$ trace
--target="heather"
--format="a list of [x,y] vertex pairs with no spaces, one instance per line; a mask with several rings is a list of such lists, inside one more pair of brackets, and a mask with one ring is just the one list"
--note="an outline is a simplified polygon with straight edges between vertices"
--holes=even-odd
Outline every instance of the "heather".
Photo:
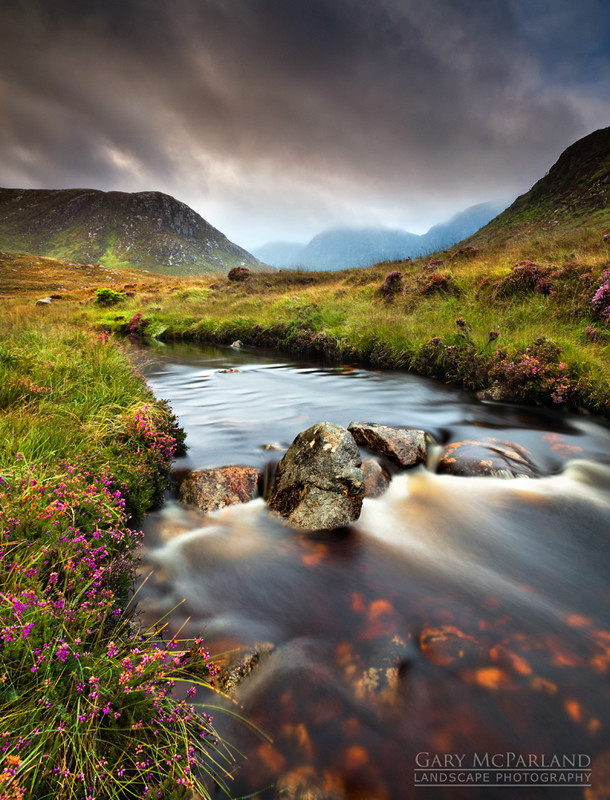
[[164,640],[156,631],[140,628],[129,600],[137,564],[135,551],[140,537],[132,522],[163,497],[174,452],[182,443],[182,434],[166,404],[156,401],[119,346],[104,332],[94,332],[47,308],[38,318],[19,307],[5,315],[0,333],[0,639],[0,798],[14,800],[21,798],[187,798],[194,790],[205,797],[204,776],[212,773],[221,784],[228,756],[215,734],[211,717],[188,701],[199,686],[209,686],[216,671],[201,641]]
[[103,328],[144,338],[181,339],[229,344],[238,339],[248,346],[279,349],[296,355],[363,363],[381,368],[403,368],[456,383],[471,391],[485,391],[490,398],[610,415],[610,268],[610,247],[602,232],[583,229],[575,233],[520,240],[501,246],[464,247],[417,259],[331,273],[286,272],[249,274],[237,281],[220,276],[143,289],[111,311],[94,310],[88,318]]

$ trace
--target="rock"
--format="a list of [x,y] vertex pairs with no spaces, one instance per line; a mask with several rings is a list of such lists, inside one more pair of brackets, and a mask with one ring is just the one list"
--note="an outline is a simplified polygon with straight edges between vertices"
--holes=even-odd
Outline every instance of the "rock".
[[274,651],[275,645],[268,642],[255,644],[248,652],[242,653],[239,659],[221,670],[216,678],[216,682],[220,689],[229,695],[233,695],[240,684],[255,670],[258,665]]
[[500,383],[494,383],[492,386],[478,391],[476,394],[477,399],[484,401],[505,402],[509,402],[511,399],[511,395],[508,389],[504,388]]
[[387,489],[390,483],[390,474],[379,462],[372,458],[365,458],[362,462],[362,466],[365,487],[364,494],[365,497],[373,498],[381,496]]
[[411,642],[403,639],[398,633],[382,636],[365,654],[351,642],[341,642],[336,646],[334,655],[338,668],[358,699],[373,703],[381,702],[392,705],[396,702],[404,687],[407,674],[417,651]]
[[230,345],[232,348],[239,349],[243,347],[243,342],[242,344],[241,340],[236,340]]
[[52,304],[53,300],[51,297],[47,297],[39,299],[36,301],[36,305],[48,305]]
[[191,472],[181,481],[178,490],[178,495],[181,501],[196,505],[203,511],[207,512],[227,506],[250,501],[255,497],[258,480],[258,471],[250,467],[228,466],[220,468]]
[[372,423],[363,423],[351,422],[348,427],[358,444],[388,458],[402,468],[410,467],[425,461],[427,453],[427,437],[424,431],[413,429],[394,428]]
[[487,475],[501,477],[511,477],[524,476],[532,478],[537,477],[536,469],[526,450],[518,445],[492,438],[479,441],[466,440],[452,443],[444,447],[437,468],[437,473],[468,476],[482,476]]
[[426,625],[421,632],[419,638],[419,646],[422,653],[433,662],[442,666],[451,667],[477,666],[480,662],[482,655],[482,649],[474,637],[465,633],[456,627],[449,625],[434,627]]
[[298,435],[280,462],[278,466],[269,501],[270,508],[282,515],[294,527],[306,530],[334,529],[345,526],[359,517],[364,493],[364,479],[358,447],[352,436],[345,428],[325,421],[313,426]]
[[331,773],[325,772],[323,777],[318,776],[311,765],[304,765],[286,772],[279,776],[275,785],[273,800],[345,800],[346,795],[341,782],[339,778]]
[[133,291],[125,291],[122,293],[124,297],[130,298],[135,296],[135,292]]

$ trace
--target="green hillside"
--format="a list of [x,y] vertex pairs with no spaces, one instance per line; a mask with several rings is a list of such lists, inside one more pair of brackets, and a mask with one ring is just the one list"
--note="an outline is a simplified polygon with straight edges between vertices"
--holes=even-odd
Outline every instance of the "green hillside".
[[159,192],[123,193],[83,189],[45,190],[0,189],[0,250],[32,254],[83,263],[100,264],[110,269],[139,268],[175,275],[193,275],[205,272],[226,272],[234,266],[245,266],[253,271],[263,269],[264,265],[247,252],[233,243],[189,207],[170,196]]
[[465,242],[472,245],[505,245],[518,239],[536,238],[542,235],[566,235],[584,228],[592,230],[610,229],[610,126],[594,132],[568,147],[545,176],[508,208]]

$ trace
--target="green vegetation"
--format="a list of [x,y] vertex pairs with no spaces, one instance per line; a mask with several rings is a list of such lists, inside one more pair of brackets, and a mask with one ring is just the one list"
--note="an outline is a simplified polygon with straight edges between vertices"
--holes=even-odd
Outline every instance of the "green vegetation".
[[184,282],[174,288],[141,293],[121,307],[121,314],[91,312],[90,321],[110,330],[158,337],[229,343],[238,338],[249,346],[278,347],[293,353],[336,360],[358,361],[380,367],[401,367],[461,384],[469,390],[487,390],[491,397],[577,410],[583,408],[607,416],[610,412],[610,329],[603,309],[593,302],[609,266],[610,246],[600,232],[583,231],[576,234],[520,242],[510,247],[463,248],[434,257],[336,273],[281,272],[276,274],[253,274],[240,283],[217,277],[212,289],[199,281]]
[[109,287],[103,287],[96,290],[95,297],[95,301],[98,305],[106,307],[116,305],[124,299],[122,295]]
[[0,189],[0,249],[16,253],[31,253],[41,256],[103,266],[110,270],[143,269],[174,275],[194,275],[244,266],[256,271],[265,268],[252,255],[233,243],[194,211],[174,198],[159,192],[107,192],[85,189],[45,190]]
[[192,790],[207,798],[203,777],[210,773],[224,786],[224,765],[232,765],[224,746],[217,740],[211,718],[185,701],[172,698],[172,688],[182,682],[190,696],[197,686],[208,686],[216,670],[200,641],[164,643],[155,631],[141,629],[133,619],[127,601],[135,570],[134,548],[140,538],[127,523],[158,502],[167,483],[172,456],[184,437],[166,406],[156,400],[127,361],[121,347],[107,335],[76,324],[67,313],[45,307],[38,316],[21,304],[11,304],[0,331],[0,576],[0,797],[15,800],[26,797],[70,799],[93,798],[192,797]]

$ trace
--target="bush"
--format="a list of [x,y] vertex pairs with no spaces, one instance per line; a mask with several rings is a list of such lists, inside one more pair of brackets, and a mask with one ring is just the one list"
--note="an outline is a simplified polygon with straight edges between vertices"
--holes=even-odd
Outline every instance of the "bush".
[[608,322],[610,322],[610,270],[607,270],[601,275],[600,282],[591,302],[594,311],[602,317]]
[[95,300],[96,304],[107,307],[115,305],[124,299],[123,295],[109,288],[105,287],[97,290],[95,294]]
[[436,272],[432,272],[420,278],[415,279],[418,285],[418,289],[421,294],[428,295],[437,293],[452,294],[458,294],[458,289],[451,275],[445,275]]
[[541,266],[529,260],[525,260],[516,264],[508,275],[494,283],[492,297],[499,298],[521,295],[534,291],[546,295],[550,295],[554,288],[550,279],[555,275],[555,268]]
[[242,282],[248,279],[250,275],[250,271],[244,267],[238,266],[230,269],[227,275],[228,280],[234,282]]

